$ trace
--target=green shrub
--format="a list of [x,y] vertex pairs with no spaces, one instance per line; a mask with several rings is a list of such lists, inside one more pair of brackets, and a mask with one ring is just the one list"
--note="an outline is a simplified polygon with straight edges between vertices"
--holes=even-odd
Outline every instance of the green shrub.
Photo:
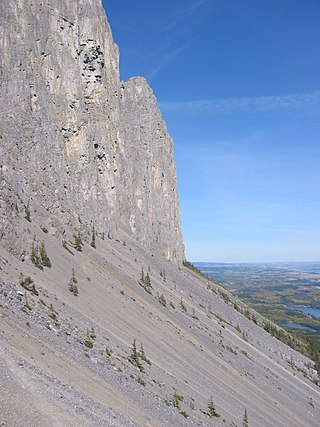
[[214,405],[212,396],[211,396],[208,403],[208,414],[209,418],[217,417],[221,417],[220,416],[217,412]]
[[74,247],[76,250],[81,252],[82,250],[83,243],[80,235],[80,233],[79,231],[77,235],[73,235],[74,239]]
[[178,394],[176,389],[174,387],[174,391],[172,399],[172,405],[176,408],[180,410],[180,403],[184,400],[183,396]]
[[85,347],[92,349],[93,347],[93,341],[89,340],[91,339],[86,339],[84,343]]
[[137,379],[137,381],[140,385],[145,386],[146,384],[143,379],[139,376]]
[[159,294],[157,298],[159,302],[159,303],[165,307],[167,306],[167,303],[165,298],[163,294],[162,293],[159,297]]

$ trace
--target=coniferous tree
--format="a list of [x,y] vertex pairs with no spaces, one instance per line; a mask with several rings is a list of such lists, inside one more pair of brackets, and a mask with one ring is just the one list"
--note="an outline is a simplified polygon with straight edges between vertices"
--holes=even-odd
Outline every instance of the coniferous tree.
[[27,204],[28,205],[24,205],[25,213],[25,219],[30,222],[31,222],[30,211],[30,205],[29,200]]
[[78,282],[75,276],[74,268],[72,268],[72,275],[69,282],[69,290],[74,296],[78,296],[79,293],[78,288],[76,284]]
[[147,287],[152,287],[151,282],[150,275],[149,277],[149,272],[147,272],[147,274],[145,276],[144,282]]
[[138,353],[136,344],[136,340],[134,339],[131,350],[131,354],[128,359],[128,360],[142,372],[144,371],[144,367],[142,365],[140,361],[139,353]]
[[92,231],[92,236],[91,247],[96,248],[95,237],[95,230],[94,225]]
[[151,361],[147,358],[144,350],[142,342],[141,343],[139,354],[140,358],[149,365],[151,365]]
[[244,417],[243,418],[243,422],[242,426],[245,427],[249,427],[248,417],[247,410],[245,407]]
[[30,258],[33,264],[38,268],[42,270],[43,270],[43,268],[40,255],[39,254],[39,249],[38,244],[37,244],[35,239],[33,240],[31,251],[31,256]]
[[39,254],[41,261],[42,266],[46,267],[51,268],[51,262],[46,252],[45,246],[43,241],[42,240],[39,250]]
[[77,251],[82,251],[82,247],[83,243],[80,235],[80,232],[78,232],[78,234],[73,236],[74,238],[74,246]]
[[211,396],[208,403],[208,414],[209,418],[217,417],[221,417],[220,416],[217,412],[214,405],[212,396]]

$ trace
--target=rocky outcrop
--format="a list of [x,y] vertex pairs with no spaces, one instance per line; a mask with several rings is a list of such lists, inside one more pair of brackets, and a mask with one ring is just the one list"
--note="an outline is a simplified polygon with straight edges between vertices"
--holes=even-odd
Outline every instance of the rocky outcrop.
[[18,251],[18,244],[12,233],[27,208],[34,217],[39,209],[44,209],[53,228],[62,231],[64,223],[87,232],[93,227],[102,235],[116,236],[119,229],[134,236],[147,247],[173,261],[180,262],[185,258],[180,228],[179,209],[172,141],[168,134],[154,95],[144,79],[135,78],[121,84],[119,74],[119,55],[100,0],[17,1],[9,0],[0,4],[0,60],[1,104],[0,145],[1,149],[0,174],[1,183],[0,236],[7,248]]

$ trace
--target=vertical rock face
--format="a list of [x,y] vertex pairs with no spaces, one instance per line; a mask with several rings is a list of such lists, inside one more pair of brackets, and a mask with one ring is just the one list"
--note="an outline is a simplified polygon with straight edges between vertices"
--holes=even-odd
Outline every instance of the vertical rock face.
[[115,235],[119,228],[134,236],[149,248],[158,251],[172,261],[182,262],[184,255],[180,226],[179,210],[172,142],[168,134],[152,91],[144,79],[136,78],[120,84],[118,60],[119,56],[100,0],[58,0],[45,2],[38,0],[8,0],[0,3],[0,92],[0,146],[1,214],[0,237],[10,249],[14,250],[16,244],[12,234],[23,206],[28,204],[32,213],[36,204],[47,210],[48,216],[57,227],[67,224],[84,228],[94,226],[98,232]]
[[121,201],[121,225],[131,227],[128,231],[139,236],[142,241],[153,248],[161,247],[167,258],[180,260],[183,253],[183,247],[180,228],[179,208],[173,148],[173,143],[168,133],[157,104],[155,96],[146,81],[142,78],[133,78],[122,84],[120,91],[120,110],[123,123],[122,129],[123,139],[126,144],[125,156],[126,164],[123,185],[130,190]]

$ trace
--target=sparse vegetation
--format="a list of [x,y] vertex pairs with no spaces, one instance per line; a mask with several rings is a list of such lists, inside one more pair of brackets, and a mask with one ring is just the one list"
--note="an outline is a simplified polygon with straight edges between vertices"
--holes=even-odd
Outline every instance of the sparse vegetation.
[[181,309],[185,312],[187,312],[187,309],[185,305],[184,304],[182,297],[181,296],[180,305]]
[[245,407],[245,410],[243,420],[242,427],[249,427],[249,423],[248,418],[247,410]]
[[167,306],[167,303],[165,298],[163,294],[157,296],[157,301],[158,299],[159,303],[165,307]]
[[184,418],[188,419],[189,418],[189,414],[185,411],[184,410],[180,411],[180,413]]
[[246,341],[248,341],[248,333],[244,331],[242,333],[242,338]]
[[84,344],[86,348],[92,349],[94,345],[94,341],[96,337],[96,336],[93,326],[90,330],[87,328],[86,338]]
[[144,368],[140,360],[141,357],[138,351],[137,350],[136,341],[134,338],[131,349],[131,354],[128,359],[130,363],[131,363],[141,371],[139,372],[144,372]]
[[72,273],[71,280],[73,284],[74,282],[74,284],[78,283],[78,281],[75,276],[75,271],[73,267],[72,269]]
[[50,304],[49,309],[49,311],[48,315],[52,320],[55,327],[60,328],[60,323],[58,317],[58,313],[54,308],[52,304]]
[[30,256],[31,261],[35,266],[41,270],[43,270],[43,267],[51,268],[51,263],[49,258],[46,252],[45,245],[43,241],[41,243],[39,248],[39,246],[34,237],[34,240],[32,244],[31,253],[31,258]]
[[24,277],[22,273],[20,275],[20,279],[19,284],[26,290],[30,291],[33,295],[38,296],[39,294],[37,290],[33,280],[30,276]]
[[109,357],[112,355],[113,351],[106,346],[105,351],[106,355]]
[[84,343],[85,347],[86,347],[90,349],[92,349],[94,344],[93,345],[93,341],[89,339],[86,339]]
[[81,252],[82,250],[83,243],[80,235],[80,232],[78,232],[78,234],[73,235],[74,239],[74,247],[77,251]]
[[25,219],[29,222],[31,222],[30,205],[29,200],[27,204],[28,205],[24,205],[25,215]]
[[208,414],[209,418],[220,417],[220,416],[217,412],[215,406],[214,407],[213,397],[211,396],[208,403],[208,411],[207,416]]
[[145,275],[144,272],[143,268],[142,266],[141,277],[139,281],[139,285],[148,293],[152,295],[152,286],[150,276],[148,271]]
[[93,225],[92,232],[92,236],[91,245],[90,243],[91,247],[96,248],[96,243],[95,239],[96,235],[94,226]]
[[41,261],[43,267],[51,268],[51,263],[49,258],[46,252],[45,246],[43,241],[42,241],[39,248],[39,252]]
[[137,379],[137,382],[141,385],[145,387],[146,385],[145,381],[139,376]]
[[174,390],[172,398],[172,405],[176,408],[180,410],[182,410],[181,409],[180,405],[182,401],[183,403],[184,398],[183,396],[178,394],[176,389],[174,387]]
[[165,270],[161,270],[160,273],[160,278],[161,276],[163,280],[166,281],[166,274]]
[[140,349],[139,354],[138,352],[140,358],[150,366],[151,366],[151,361],[146,357],[142,342],[141,341]]
[[74,268],[72,268],[72,274],[69,283],[68,287],[70,292],[73,293],[74,296],[78,296],[79,292],[76,283],[78,283],[78,281],[75,276]]
[[24,299],[25,301],[24,305],[22,309],[26,312],[31,310],[32,308],[29,304],[26,291],[25,291],[24,295]]
[[242,331],[238,323],[237,326],[235,328],[241,335]]

